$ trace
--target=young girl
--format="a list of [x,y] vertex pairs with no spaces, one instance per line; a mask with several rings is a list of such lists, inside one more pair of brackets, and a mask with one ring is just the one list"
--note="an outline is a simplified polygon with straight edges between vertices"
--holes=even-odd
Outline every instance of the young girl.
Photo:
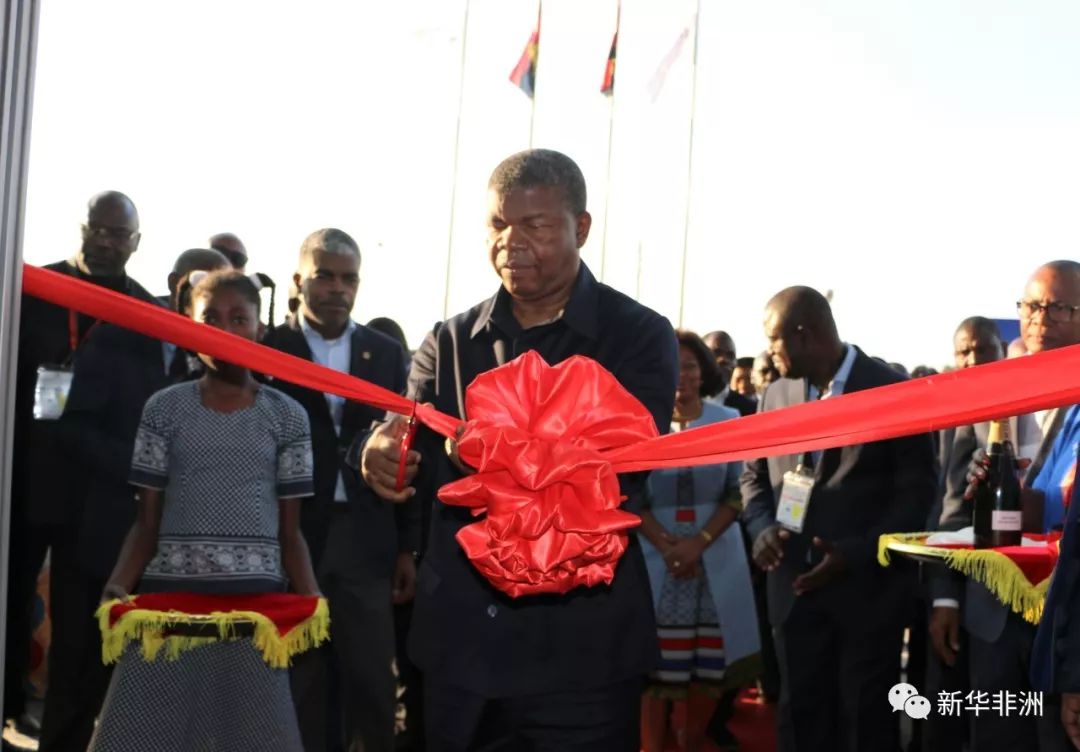
[[[299,595],[319,595],[307,548],[299,529],[300,499],[312,493],[312,459],[307,415],[297,402],[268,386],[257,383],[249,370],[200,355],[207,369],[201,379],[172,386],[154,394],[146,403],[135,445],[130,482],[138,488],[138,516],[104,592],[105,599],[124,597],[138,586],[139,592],[258,593],[283,591],[287,583]],[[270,668],[249,638],[214,642],[182,652],[177,660],[145,660],[136,641],[130,643],[114,673],[91,750],[301,750],[287,670]],[[259,336],[259,291],[249,278],[232,270],[212,273],[191,287],[192,318],[253,341]]]

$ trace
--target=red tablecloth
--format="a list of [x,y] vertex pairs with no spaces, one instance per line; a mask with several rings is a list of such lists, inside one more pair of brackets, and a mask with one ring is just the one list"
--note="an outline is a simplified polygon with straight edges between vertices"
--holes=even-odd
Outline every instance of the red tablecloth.
[[884,534],[879,541],[879,562],[884,566],[888,566],[890,553],[898,553],[926,560],[933,560],[982,583],[1004,603],[1031,623],[1038,623],[1042,613],[1043,603],[1059,553],[1059,533],[1047,535],[1025,534],[1024,537],[1044,544],[1035,546],[1014,546],[989,549],[974,549],[971,545],[948,544],[929,546],[925,542],[932,533]]

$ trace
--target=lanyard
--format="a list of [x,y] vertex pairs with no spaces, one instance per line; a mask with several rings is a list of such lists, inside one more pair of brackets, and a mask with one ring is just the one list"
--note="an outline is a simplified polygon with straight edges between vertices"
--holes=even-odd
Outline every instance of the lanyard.
[[[799,466],[804,469],[812,473],[814,469],[814,465],[812,452],[808,451],[805,451],[800,460]],[[808,404],[811,400],[810,397],[811,387],[809,379],[806,379],[805,388],[805,400]],[[820,392],[818,398],[820,400]]]
[[68,358],[68,362],[72,361],[78,348],[82,345],[101,321],[96,319],[80,340],[78,336],[78,313],[73,309],[69,309],[68,323],[70,352]]

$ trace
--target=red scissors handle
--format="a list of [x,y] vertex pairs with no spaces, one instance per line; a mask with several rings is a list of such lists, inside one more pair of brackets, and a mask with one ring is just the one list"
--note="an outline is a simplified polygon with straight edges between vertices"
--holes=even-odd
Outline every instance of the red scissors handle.
[[416,406],[414,402],[414,408],[408,422],[405,435],[402,440],[400,456],[397,473],[395,491],[400,492],[405,488],[405,481],[406,467],[408,454],[411,449],[417,428],[416,415],[415,410]]

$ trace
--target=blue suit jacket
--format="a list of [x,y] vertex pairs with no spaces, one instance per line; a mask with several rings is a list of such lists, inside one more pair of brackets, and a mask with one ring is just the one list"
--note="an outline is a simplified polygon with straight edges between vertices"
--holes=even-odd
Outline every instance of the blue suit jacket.
[[1060,546],[1060,553],[1033,647],[1031,661],[1031,682],[1035,689],[1050,692],[1080,692],[1080,539],[1080,502],[1074,492],[1072,501],[1069,505]]

